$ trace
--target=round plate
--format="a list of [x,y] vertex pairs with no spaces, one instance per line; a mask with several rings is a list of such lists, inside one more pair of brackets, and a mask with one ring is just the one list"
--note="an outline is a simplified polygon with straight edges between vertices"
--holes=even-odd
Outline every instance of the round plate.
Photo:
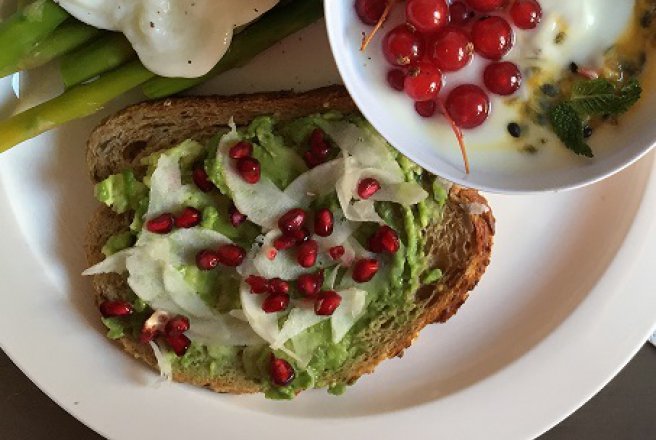
[[[572,193],[511,197],[489,197],[499,222],[492,265],[466,305],[448,324],[429,326],[402,359],[389,360],[338,398],[321,391],[307,391],[291,402],[266,401],[261,395],[237,396],[220,395],[181,384],[158,384],[157,375],[107,341],[93,303],[90,282],[79,275],[85,266],[82,245],[88,221],[95,207],[84,158],[85,140],[94,124],[136,97],[127,97],[99,116],[55,130],[0,156],[0,230],[3,236],[0,251],[0,345],[23,371],[66,410],[98,432],[113,439],[176,438],[252,438],[265,432],[273,439],[305,438],[310,431],[313,439],[419,436],[432,432],[458,439],[492,438],[523,439],[537,435],[561,420],[596,392],[630,359],[654,326],[656,305],[655,249],[646,245],[656,241],[656,176],[653,156],[602,184]],[[203,87],[202,92],[244,92],[256,89],[311,88],[338,79],[322,24],[293,37],[240,71],[235,71]],[[0,84],[0,111],[10,111],[12,103],[8,81]]]
[[[464,131],[472,173],[466,174],[457,140],[443,119],[419,117],[413,107],[413,102],[404,94],[391,89],[386,79],[389,66],[382,53],[382,39],[387,31],[403,21],[403,8],[398,6],[364,53],[360,51],[363,32],[370,32],[372,28],[361,23],[354,10],[352,1],[327,1],[325,5],[326,19],[333,53],[346,86],[365,116],[394,147],[429,171],[462,185],[488,191],[511,194],[540,192],[579,187],[596,182],[623,169],[647,153],[656,143],[656,126],[653,122],[653,114],[656,108],[656,93],[645,93],[638,104],[622,117],[619,126],[607,124],[597,130],[589,142],[596,156],[592,159],[582,158],[567,150],[556,146],[541,147],[533,154],[521,151],[526,145],[515,141],[504,131],[508,121],[501,111],[492,111],[488,125],[503,127],[498,135],[479,129]],[[651,56],[643,78],[656,78],[656,57]],[[653,91],[654,82],[643,83]],[[484,67],[483,63],[476,63],[473,70]],[[477,79],[482,74],[473,71]]]

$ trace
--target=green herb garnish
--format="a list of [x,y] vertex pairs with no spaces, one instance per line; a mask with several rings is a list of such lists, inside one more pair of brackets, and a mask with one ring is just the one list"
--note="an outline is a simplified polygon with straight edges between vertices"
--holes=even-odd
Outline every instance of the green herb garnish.
[[573,86],[569,99],[559,103],[552,107],[549,112],[549,118],[555,133],[568,148],[577,154],[587,157],[593,157],[593,153],[590,147],[585,141],[584,132],[586,119],[597,116],[616,115],[624,113],[638,101],[642,93],[642,89],[638,80],[634,79],[619,87],[612,81],[606,79],[578,80]]

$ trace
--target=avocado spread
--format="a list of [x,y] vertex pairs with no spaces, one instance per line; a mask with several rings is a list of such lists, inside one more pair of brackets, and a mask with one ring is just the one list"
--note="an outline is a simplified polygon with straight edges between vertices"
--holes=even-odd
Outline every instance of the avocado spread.
[[[354,286],[366,292],[366,307],[339,342],[333,341],[330,319],[325,319],[305,329],[286,342],[283,347],[301,347],[311,355],[306,365],[302,365],[284,349],[274,349],[263,340],[261,344],[245,346],[227,346],[194,339],[192,344],[183,356],[168,355],[174,370],[211,378],[237,369],[261,386],[267,397],[277,399],[290,399],[303,389],[326,386],[331,394],[342,394],[347,384],[332,378],[334,373],[368,350],[367,342],[359,337],[362,331],[373,325],[381,314],[390,313],[401,324],[412,318],[415,293],[422,283],[435,284],[441,277],[440,269],[428,266],[424,250],[426,245],[426,229],[439,221],[448,193],[438,180],[384,143],[389,154],[400,168],[405,181],[418,184],[428,195],[420,202],[407,206],[389,201],[375,201],[375,211],[385,223],[396,231],[400,240],[399,250],[394,254],[379,254],[380,269],[372,281]],[[247,251],[262,243],[264,228],[248,220],[235,227],[230,220],[234,191],[227,182],[225,164],[216,157],[224,133],[220,133],[204,145],[189,140],[174,148],[145,158],[143,164],[147,170],[141,175],[131,169],[110,177],[97,185],[95,192],[97,199],[118,213],[135,212],[135,218],[131,227],[110,238],[102,250],[107,257],[135,245],[142,233],[143,219],[149,205],[149,190],[154,171],[162,154],[179,158],[182,184],[189,188],[175,214],[186,207],[193,207],[202,213],[202,221],[198,227],[219,233]],[[308,149],[309,139],[316,128],[339,122],[346,122],[365,133],[373,133],[373,129],[360,115],[344,115],[333,112],[282,122],[268,116],[255,118],[251,124],[237,130],[238,137],[253,144],[253,156],[261,163],[261,174],[283,191],[296,179],[309,170],[302,156]],[[201,270],[193,264],[176,264],[175,269],[205,305],[222,315],[241,309],[240,286],[243,280],[239,272],[233,269]],[[114,339],[137,334],[151,310],[135,294],[133,302],[138,313],[128,318],[104,318],[109,337]],[[272,352],[278,357],[287,360],[295,369],[295,379],[286,386],[276,386],[269,377],[269,361]],[[349,267],[335,263],[325,266],[324,289],[332,291],[335,286],[350,280]],[[309,212],[328,207],[337,217],[342,214],[338,194],[334,191],[314,198],[308,206]],[[364,248],[368,248],[367,240],[380,226],[374,222],[358,222],[352,237]],[[216,189],[205,193],[194,185],[192,172],[200,163]],[[337,140],[327,136],[332,148],[327,161],[339,159],[342,155]],[[292,300],[301,297],[294,282],[290,280],[290,295]],[[281,326],[288,317],[284,314],[280,318]]]

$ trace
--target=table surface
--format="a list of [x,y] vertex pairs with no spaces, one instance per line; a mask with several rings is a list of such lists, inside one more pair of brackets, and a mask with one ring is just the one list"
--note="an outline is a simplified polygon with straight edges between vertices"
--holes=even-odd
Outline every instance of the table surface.
[[[624,440],[656,439],[656,348],[647,343],[630,363],[613,381],[588,403],[559,425],[541,437],[540,440],[581,439],[612,440],[620,438]],[[97,440],[102,438],[60,408],[44,394],[0,351],[0,434],[0,438],[11,440],[43,440],[58,439]]]

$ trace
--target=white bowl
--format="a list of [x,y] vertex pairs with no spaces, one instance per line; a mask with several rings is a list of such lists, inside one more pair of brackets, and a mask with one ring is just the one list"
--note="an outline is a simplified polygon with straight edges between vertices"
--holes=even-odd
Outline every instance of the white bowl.
[[[520,153],[517,147],[487,149],[468,147],[472,173],[466,175],[455,136],[436,135],[436,118],[424,119],[417,115],[409,98],[389,87],[385,79],[389,68],[382,55],[381,41],[386,31],[402,21],[402,14],[393,14],[364,54],[359,51],[363,32],[369,32],[371,28],[361,23],[354,10],[354,0],[330,0],[325,2],[325,13],[331,47],[343,80],[350,93],[364,115],[393,146],[426,169],[458,184],[482,190],[501,193],[527,193],[560,190],[579,187],[599,181],[625,168],[646,154],[656,143],[656,126],[653,122],[653,115],[656,111],[656,94],[647,90],[639,104],[622,117],[620,126],[606,126],[597,130],[589,142],[596,156],[592,159],[580,158],[565,149],[552,148],[546,153],[542,150],[536,154]],[[656,57],[652,56],[644,77],[656,77]],[[464,134],[475,138],[481,135],[474,130]],[[512,145],[510,136],[507,145]]]

